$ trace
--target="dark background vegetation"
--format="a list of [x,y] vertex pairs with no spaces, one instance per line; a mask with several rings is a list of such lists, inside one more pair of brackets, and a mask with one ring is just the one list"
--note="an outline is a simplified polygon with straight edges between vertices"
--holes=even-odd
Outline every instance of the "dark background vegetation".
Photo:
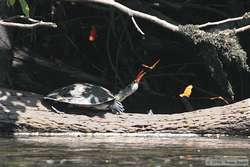
[[[143,80],[137,93],[130,97],[124,102],[128,112],[141,112],[146,113],[150,108],[155,113],[169,113],[182,112],[186,110],[179,95],[190,83],[195,87],[189,100],[194,109],[223,105],[221,100],[210,100],[209,97],[222,96],[229,101],[233,102],[228,95],[211,76],[203,60],[197,53],[197,49],[194,44],[187,40],[181,35],[172,32],[145,20],[135,19],[146,35],[142,36],[135,28],[131,19],[127,15],[112,8],[100,5],[83,3],[72,3],[59,1],[34,0],[29,2],[31,11],[30,16],[34,18],[57,23],[59,27],[55,29],[49,28],[42,28],[27,30],[8,28],[10,43],[7,48],[2,48],[1,55],[9,55],[0,65],[5,67],[1,74],[1,86],[10,88],[30,91],[45,95],[52,90],[75,82],[89,82],[104,86],[115,93],[132,81],[142,64],[150,64],[160,58],[160,64],[152,71]],[[129,0],[120,2],[130,8],[156,16],[176,25],[195,24],[201,24],[241,16],[250,9],[250,0],[225,0],[221,1],[215,0],[206,1],[196,0]],[[235,95],[234,102],[250,97],[250,89],[248,85],[250,81],[249,73],[237,70],[233,65],[224,68],[228,75],[228,79],[232,84]],[[250,55],[250,30],[238,34],[242,48]],[[1,15],[3,17],[22,14],[18,4],[14,7],[9,8],[5,7]],[[221,30],[237,26],[237,22],[228,24],[211,27],[211,31],[215,29]],[[93,26],[97,28],[96,41],[89,41],[89,35]]]

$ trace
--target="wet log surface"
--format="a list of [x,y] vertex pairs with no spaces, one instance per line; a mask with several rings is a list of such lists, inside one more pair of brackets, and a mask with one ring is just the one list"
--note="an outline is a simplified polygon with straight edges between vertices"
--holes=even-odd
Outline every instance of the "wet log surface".
[[37,94],[27,92],[10,90],[8,89],[0,89],[0,134],[18,132],[46,132],[50,133],[65,132],[88,132],[92,133],[96,132],[103,133],[109,132],[116,133],[137,133],[141,132],[148,133],[185,133],[208,134],[218,134],[241,135],[250,135],[250,99],[248,99],[232,104],[225,106],[199,110],[178,114],[165,115],[163,114],[157,114],[153,115],[125,113],[120,115],[116,115],[108,112],[96,112],[64,113],[57,113],[53,112],[42,104],[41,100],[42,96]]

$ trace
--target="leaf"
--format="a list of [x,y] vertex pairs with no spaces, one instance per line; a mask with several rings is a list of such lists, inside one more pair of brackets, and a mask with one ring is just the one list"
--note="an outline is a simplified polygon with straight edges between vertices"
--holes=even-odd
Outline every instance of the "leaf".
[[185,89],[183,93],[178,96],[182,97],[186,96],[184,97],[190,97],[191,95],[193,86],[192,85],[188,85]]
[[26,0],[19,0],[20,6],[21,4],[22,12],[23,12],[25,16],[29,17],[29,13],[30,9]]
[[13,6],[15,4],[16,0],[7,0],[7,5],[9,6]]

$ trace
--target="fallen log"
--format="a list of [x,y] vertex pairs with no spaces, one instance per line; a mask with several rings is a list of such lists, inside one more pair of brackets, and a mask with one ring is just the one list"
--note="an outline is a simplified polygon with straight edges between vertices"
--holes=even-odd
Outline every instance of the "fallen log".
[[92,112],[91,114],[83,112],[77,114],[61,113],[56,113],[45,107],[41,101],[42,96],[34,93],[6,89],[0,88],[0,134],[10,134],[18,132],[26,132],[30,133],[35,132],[47,133],[68,132],[99,133],[176,133],[212,134],[246,135],[250,135],[250,98],[230,105],[215,107],[177,114],[157,114],[153,115],[143,114],[125,113],[120,115],[116,115],[108,112]]

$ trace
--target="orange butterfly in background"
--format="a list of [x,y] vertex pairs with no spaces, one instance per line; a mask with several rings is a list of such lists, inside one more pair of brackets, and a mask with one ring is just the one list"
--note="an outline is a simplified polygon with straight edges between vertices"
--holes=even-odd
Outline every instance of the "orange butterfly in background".
[[151,70],[155,68],[155,67],[160,61],[160,59],[158,59],[154,64],[150,66],[151,65],[142,64],[142,67],[146,68]]
[[91,29],[89,34],[89,38],[88,38],[90,42],[94,42],[96,39],[97,35],[97,31],[95,26],[91,26]]
[[178,96],[182,97],[190,97],[192,92],[193,85],[188,85],[185,89],[183,93]]
[[221,96],[216,96],[218,97],[212,97],[208,99],[213,100],[222,100],[225,104],[229,104],[229,102]]

